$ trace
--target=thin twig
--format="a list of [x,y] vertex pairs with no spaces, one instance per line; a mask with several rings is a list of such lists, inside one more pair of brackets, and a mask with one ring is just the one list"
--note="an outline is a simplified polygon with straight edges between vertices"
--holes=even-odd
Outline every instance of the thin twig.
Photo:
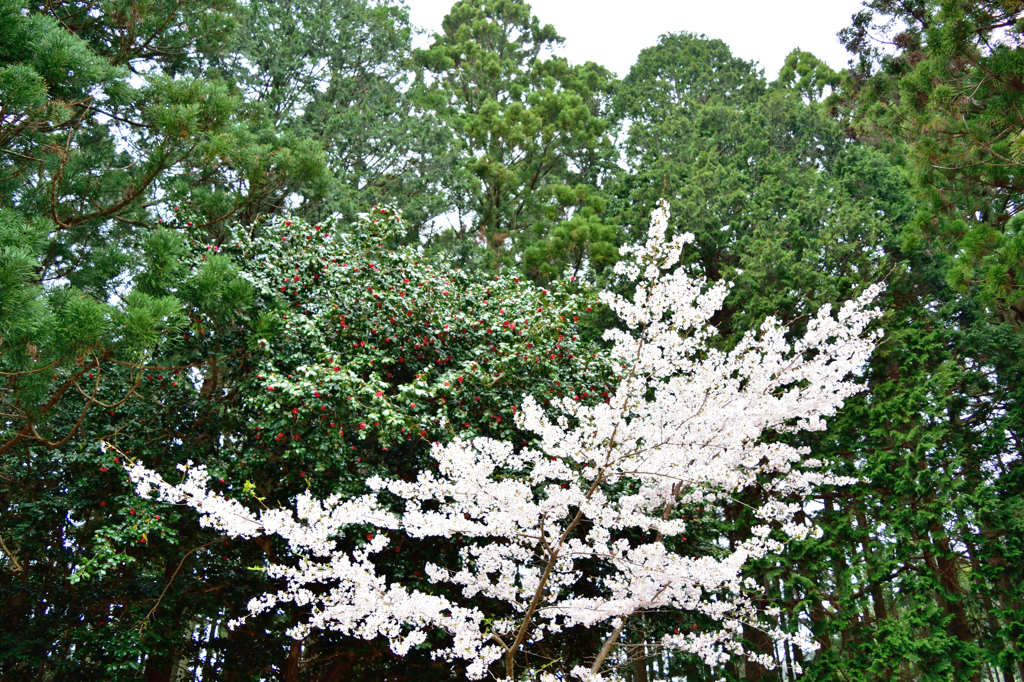
[[152,608],[147,614],[140,626],[138,630],[140,634],[144,630],[150,619],[159,606],[163,598],[173,582],[188,556],[199,550],[224,540],[224,538],[219,538],[194,548],[185,553],[171,577]]
[[2,536],[0,536],[0,549],[9,557],[13,565],[11,570],[14,572],[21,572],[23,568],[12,551],[7,547],[3,540]]

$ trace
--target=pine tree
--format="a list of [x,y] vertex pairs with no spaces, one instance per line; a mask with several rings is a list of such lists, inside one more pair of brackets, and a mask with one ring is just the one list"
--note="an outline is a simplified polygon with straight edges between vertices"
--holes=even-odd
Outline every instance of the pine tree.
[[[129,283],[147,267],[148,252],[163,249],[166,243],[153,235],[162,222],[186,205],[194,223],[215,233],[228,219],[250,220],[266,204],[319,177],[323,160],[303,141],[290,148],[250,120],[223,82],[192,75],[231,26],[230,4],[164,3],[136,25],[114,10],[94,16],[70,5],[46,6],[56,15],[34,12],[5,0],[0,15],[5,26],[0,42],[4,112],[0,125],[0,207],[6,250],[4,272],[5,343],[0,349],[0,367],[10,378],[2,390],[8,408],[0,452],[31,443],[49,447],[72,434],[49,431],[45,416],[60,400],[69,400],[88,410],[96,405],[74,385],[90,368],[106,370],[110,362],[133,361],[163,342],[179,311],[172,299],[148,297]],[[165,293],[174,296],[176,284],[168,281]]]
[[605,205],[598,188],[615,162],[610,124],[606,114],[614,79],[607,70],[593,63],[573,67],[565,59],[544,54],[563,41],[551,25],[541,25],[524,0],[458,0],[443,21],[443,30],[428,49],[415,53],[422,70],[423,105],[433,109],[451,135],[451,174],[444,179],[453,227],[434,240],[444,248],[459,250],[466,258],[478,247],[488,247],[473,257],[491,265],[520,253],[528,275],[542,281],[561,275],[564,268],[603,267],[614,259],[615,230],[602,219]]
[[329,172],[319,184],[305,188],[297,201],[282,196],[275,208],[316,221],[338,214],[350,221],[372,203],[395,202],[403,211],[411,237],[445,209],[437,184],[445,161],[442,129],[413,103],[411,57],[413,29],[409,23],[408,10],[402,3],[353,0],[330,2],[316,0],[301,3],[261,1],[239,8],[236,38],[215,63],[217,69],[274,130],[315,145],[324,155]]
[[1024,291],[1022,287],[1024,239],[1017,216],[1021,195],[1019,180],[1024,140],[1019,134],[1022,124],[1020,85],[1024,62],[1022,39],[1024,8],[1013,2],[915,0],[906,4],[871,0],[840,35],[857,61],[836,104],[860,137],[870,142],[885,142],[895,156],[904,157],[920,208],[904,239],[953,256],[946,276],[951,285],[964,292],[976,289],[984,304],[1019,329],[1024,311]]

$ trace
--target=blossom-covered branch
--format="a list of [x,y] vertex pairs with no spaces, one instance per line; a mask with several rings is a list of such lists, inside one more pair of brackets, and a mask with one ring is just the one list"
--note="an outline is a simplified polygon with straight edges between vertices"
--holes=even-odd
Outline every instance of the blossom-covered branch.
[[[881,288],[874,285],[833,313],[827,305],[817,312],[801,338],[790,340],[788,330],[771,317],[728,352],[708,344],[716,332],[710,321],[730,290],[726,283],[710,284],[678,264],[690,233],[667,239],[668,205],[663,203],[653,214],[647,242],[623,249],[617,272],[637,285],[632,301],[606,292],[603,297],[627,327],[606,332],[619,373],[617,386],[605,402],[591,406],[565,397],[545,411],[534,397],[524,397],[517,424],[539,436],[533,448],[487,438],[433,444],[437,469],[421,471],[415,480],[369,478],[367,494],[358,498],[299,496],[295,508],[254,510],[209,490],[206,470],[188,466],[185,481],[174,486],[140,464],[129,470],[140,494],[196,508],[203,523],[235,537],[275,535],[287,540],[297,558],[292,565],[269,565],[268,575],[284,580],[285,588],[252,599],[249,613],[261,613],[285,601],[310,607],[310,617],[291,631],[296,638],[318,628],[363,638],[387,637],[399,656],[426,640],[428,631],[440,629],[450,634],[450,645],[434,655],[467,661],[469,677],[479,679],[501,667],[506,679],[515,679],[525,664],[521,652],[547,637],[574,627],[596,628],[610,634],[589,667],[572,671],[581,679],[596,679],[626,620],[638,613],[669,609],[695,612],[720,624],[716,629],[667,635],[662,644],[696,654],[711,665],[745,653],[738,638],[744,625],[759,626],[759,613],[742,569],[751,561],[778,550],[788,538],[803,538],[814,530],[796,514],[817,485],[846,482],[821,472],[809,452],[764,435],[818,429],[859,388],[852,378],[866,362],[879,332],[865,332],[879,312],[868,307]],[[425,564],[431,590],[387,581],[373,561],[393,540],[386,532],[371,533],[366,544],[350,552],[341,548],[338,535],[349,526],[371,526],[411,538],[458,537],[464,540],[455,565]],[[712,555],[686,555],[669,547],[687,533],[686,506],[733,498],[754,485],[761,490],[750,537]],[[801,635],[768,633],[812,647]]]

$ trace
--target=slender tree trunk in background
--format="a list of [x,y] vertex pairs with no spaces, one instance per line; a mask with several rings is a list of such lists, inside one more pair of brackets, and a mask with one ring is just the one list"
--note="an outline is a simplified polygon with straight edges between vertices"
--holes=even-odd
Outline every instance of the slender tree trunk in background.
[[293,640],[290,645],[288,656],[284,670],[283,678],[283,682],[298,682],[299,678],[301,653],[302,653],[302,642],[298,640]]
[[[1000,588],[999,599],[1001,610],[1013,613],[1019,613],[1024,612],[1023,604],[1015,603],[1007,603],[1007,595],[1011,594],[1011,587],[1010,582],[1005,574],[1000,577],[999,584]],[[1015,653],[1015,657],[1018,676],[1020,680],[1024,681],[1024,656],[1021,655],[1021,647],[1019,642],[1014,639],[1010,639],[1010,645]]]
[[[628,650],[629,663],[632,674],[632,682],[648,682],[647,660],[644,633],[641,625],[636,632],[639,636],[634,637],[635,641],[633,642]],[[639,619],[641,623],[643,619]]]
[[[840,638],[838,655],[842,656],[845,648],[848,644],[860,642],[860,636],[857,631],[860,626],[860,614],[855,611],[856,607],[851,607],[852,614],[843,613],[841,609],[845,597],[850,595],[846,592],[850,587],[843,582],[848,580],[851,562],[856,562],[855,548],[852,544],[848,552],[839,551],[834,555],[833,564],[835,591],[832,601],[833,607],[836,611],[840,619],[848,619],[850,624],[839,632]],[[835,518],[836,510],[836,501],[834,495],[824,495],[823,500],[828,517]],[[831,616],[816,604],[816,609],[821,613],[825,622],[829,621]]]
[[[887,619],[887,615],[884,598],[881,588],[876,582],[872,581],[870,592],[872,600],[873,613],[877,623],[880,623]],[[857,510],[856,515],[858,524],[866,533],[869,526],[867,520],[863,511]],[[873,556],[872,552],[865,537],[861,537],[860,544],[866,560]]]
[[[926,535],[922,536],[914,532],[914,539],[922,547],[936,547],[937,553],[926,548],[922,553],[926,566],[936,578],[941,587],[936,592],[936,600],[944,611],[952,617],[946,629],[947,633],[961,642],[968,644],[974,643],[967,614],[960,599],[963,592],[959,577],[959,571],[955,558],[949,558],[952,554],[945,530],[939,522],[933,520]],[[965,675],[964,663],[959,657],[955,657],[953,663],[958,680],[982,681],[980,669],[969,676]],[[920,505],[924,510],[936,506],[937,492],[933,489],[922,496]],[[930,466],[922,457],[917,464],[918,470],[923,472]]]
[[791,654],[791,644],[787,642],[783,644],[784,650],[785,669],[786,671],[783,677],[789,682],[795,681],[795,675],[793,665],[793,658]]
[[[163,654],[152,654],[147,659],[144,674],[146,682],[176,682],[178,666],[177,661],[179,657],[178,647],[171,644]],[[167,632],[176,633],[181,633],[182,608],[173,600],[173,594],[169,593],[151,617],[148,627],[160,629],[165,637]],[[176,562],[170,561],[165,565],[163,580],[165,585],[170,584],[175,575]]]
[[[939,538],[932,543],[939,551],[935,553],[925,550],[924,555],[926,565],[937,577],[945,594],[937,594],[940,605],[952,617],[947,628],[947,633],[964,643],[974,644],[968,616],[960,598],[962,591],[959,582],[959,572],[955,559],[947,558],[950,553],[949,541],[940,535],[945,532],[941,527],[933,526],[932,533]],[[958,658],[953,662],[957,673],[957,679],[970,680],[970,682],[980,682],[981,674],[980,670],[966,676],[963,662]]]
[[901,682],[913,682],[914,680],[913,672],[910,665],[910,662],[904,659],[905,660],[901,661],[900,668]]
[[[870,590],[869,590],[874,620],[869,632],[877,632],[879,627],[888,617],[884,596],[881,586],[869,578]],[[870,563],[875,555],[870,548],[867,536],[869,526],[865,515],[862,510],[858,509],[855,514],[858,525],[862,530],[862,535],[859,543],[864,557],[866,574],[872,576],[872,569]],[[880,673],[876,673],[873,677],[881,682],[892,678],[892,668],[888,667]],[[865,623],[871,621],[865,613]]]
[[[769,655],[775,658],[776,665],[774,670],[770,670],[760,664],[750,660],[744,660],[744,667],[746,678],[755,682],[773,682],[780,679],[778,662],[778,655],[771,637],[762,629],[744,626],[744,636],[751,644],[753,648],[758,654]],[[762,588],[767,589],[762,578]]]
[[[831,648],[832,642],[827,627],[827,615],[818,594],[807,595],[810,604],[809,615],[811,622],[811,629],[816,641],[819,645],[818,656],[828,653]],[[805,578],[809,578],[806,570],[802,570],[801,573]]]
[[[989,632],[987,638],[990,645],[989,649],[998,654],[1010,649],[1000,634],[1001,626],[995,613],[996,607],[990,596],[983,591],[978,590],[977,594],[988,625]],[[971,564],[972,574],[976,576],[982,576],[978,545],[965,538],[960,538],[967,549],[967,554]],[[1014,673],[1012,664],[1007,660],[998,669],[1004,682],[1014,682]],[[986,530],[982,530],[982,537],[985,537]]]

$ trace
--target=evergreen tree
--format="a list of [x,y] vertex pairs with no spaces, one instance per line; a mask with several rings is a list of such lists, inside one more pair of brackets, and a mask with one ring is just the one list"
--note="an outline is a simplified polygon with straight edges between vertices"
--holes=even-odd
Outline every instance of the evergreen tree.
[[[46,5],[43,13],[3,0],[0,52],[4,109],[0,124],[0,241],[4,246],[0,368],[10,378],[1,390],[7,408],[0,453],[31,443],[49,447],[74,433],[52,431],[45,417],[58,401],[70,400],[86,411],[96,404],[74,386],[89,368],[137,359],[160,343],[180,310],[172,299],[145,295],[129,283],[155,260],[165,265],[160,276],[169,277],[174,271],[163,241],[153,236],[162,221],[187,204],[194,223],[214,232],[229,219],[249,220],[271,202],[319,176],[323,163],[315,149],[302,141],[278,139],[275,133],[246,118],[240,102],[221,81],[189,75],[223,42],[219,39],[231,27],[230,4],[164,3],[136,24],[114,6],[97,13],[71,5]],[[167,281],[165,292],[173,296],[177,285]]]
[[903,236],[909,242],[954,256],[945,276],[958,291],[976,290],[984,304],[1019,329],[1024,309],[1024,239],[1017,216],[1021,202],[1020,172],[1024,143],[1020,85],[1024,70],[1023,9],[1018,3],[969,0],[896,2],[872,0],[854,18],[853,25],[840,34],[857,61],[836,104],[860,137],[870,142],[884,142],[896,157],[905,157],[908,176],[922,205]]
[[[900,176],[883,154],[849,142],[818,100],[838,79],[812,55],[794,50],[777,82],[767,84],[751,63],[733,57],[723,43],[688,34],[670,34],[643,52],[616,95],[615,108],[630,124],[625,146],[630,171],[615,184],[622,222],[634,231],[641,223],[632,206],[652,205],[663,193],[680,208],[675,217],[676,228],[697,234],[687,258],[714,280],[724,279],[736,283],[717,321],[721,344],[728,347],[771,314],[788,322],[795,333],[828,298],[887,277],[899,256],[892,251],[894,229],[906,218],[908,204]],[[846,536],[841,544],[833,534],[824,542],[799,543],[758,567],[756,581],[780,609],[777,627],[795,632],[807,618],[824,632],[840,632],[844,625],[807,606],[828,601],[820,585],[839,585],[836,590],[851,590],[856,575],[834,576],[832,569],[859,551]],[[774,670],[752,661],[715,671],[688,659],[658,660],[656,640],[674,624],[652,614],[632,636],[635,648],[646,642],[650,656],[637,655],[633,666],[651,673],[655,665],[676,675],[783,680],[799,665],[818,675],[817,658],[811,664],[799,649],[774,646],[759,629],[746,629],[750,646],[775,664]],[[703,511],[701,541],[711,545],[741,542],[749,522],[747,509],[758,502],[756,491],[746,497]],[[832,449],[828,440],[812,433],[795,441],[822,453]],[[829,532],[842,534],[842,524],[826,513],[819,516]],[[831,496],[847,494],[841,489],[829,495],[826,510],[836,509]],[[864,475],[856,466],[841,473]]]
[[1020,587],[1011,583],[1019,574],[1020,524],[1015,516],[1021,497],[1016,436],[1021,430],[1019,408],[1022,344],[1007,324],[995,323],[973,299],[956,294],[944,281],[944,261],[912,250],[889,279],[890,311],[884,323],[889,341],[879,348],[866,379],[869,392],[851,401],[848,412],[831,427],[825,439],[832,456],[844,472],[864,478],[861,484],[822,500],[830,529],[824,542],[804,549],[799,568],[809,601],[824,605],[808,613],[822,649],[810,669],[812,679],[854,679],[976,680],[991,678],[1012,682],[1020,675]]
[[645,49],[615,96],[615,111],[629,123],[624,149],[629,169],[615,182],[616,217],[631,234],[643,225],[643,211],[664,196],[672,202],[674,228],[694,232],[696,239],[686,258],[700,266],[711,280],[734,280],[736,296],[727,300],[718,324],[724,340],[757,325],[769,314],[790,322],[803,319],[825,301],[836,300],[853,287],[869,281],[882,267],[876,247],[884,230],[885,209],[859,186],[859,150],[852,149],[818,102],[805,102],[797,82],[768,84],[750,62],[733,57],[724,43],[687,33],[663,35],[658,45]]
[[551,25],[541,25],[524,0],[458,0],[443,21],[443,33],[435,35],[433,45],[415,55],[422,69],[423,100],[438,116],[453,137],[449,153],[453,172],[445,180],[452,226],[434,241],[469,256],[478,246],[488,248],[476,257],[492,264],[520,253],[526,273],[544,282],[567,269],[581,271],[586,265],[599,269],[614,259],[615,230],[602,219],[605,205],[598,188],[616,160],[606,111],[615,80],[607,70],[593,63],[573,67],[564,59],[544,54],[563,41]]
[[[317,222],[337,213],[350,220],[372,203],[390,201],[403,210],[410,233],[416,234],[445,207],[437,185],[445,159],[443,131],[432,116],[416,108],[411,88],[411,27],[406,6],[397,2],[371,2],[367,0],[318,1],[296,3],[265,0],[240,7],[235,41],[216,63],[218,70],[272,128],[314,144],[324,152],[329,173],[320,184],[304,189],[299,200],[286,203],[289,212]],[[287,197],[282,197],[276,209],[283,210]]]

